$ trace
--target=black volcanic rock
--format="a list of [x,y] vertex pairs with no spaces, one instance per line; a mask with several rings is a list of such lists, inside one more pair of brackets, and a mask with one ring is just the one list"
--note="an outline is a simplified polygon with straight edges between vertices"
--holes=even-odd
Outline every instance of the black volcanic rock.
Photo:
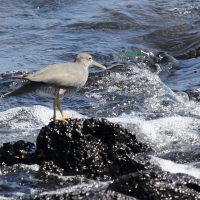
[[[200,199],[200,180],[194,178],[194,177],[183,174],[173,174],[161,171],[150,163],[148,155],[149,153],[147,145],[139,142],[134,135],[119,125],[110,122],[104,119],[85,119],[71,120],[70,118],[69,123],[51,122],[46,126],[41,129],[36,142],[36,147],[33,143],[21,141],[9,143],[4,143],[0,150],[0,165],[13,165],[18,163],[31,164],[38,164],[39,168],[38,175],[42,181],[40,185],[43,190],[43,180],[45,187],[49,184],[57,189],[60,186],[71,186],[79,184],[79,179],[81,176],[81,183],[84,176],[86,180],[96,179],[95,180],[114,180],[106,190],[105,187],[92,187],[84,189],[76,190],[72,192],[64,192],[59,194],[55,193],[38,193],[35,195],[27,194],[19,199],[50,199],[54,200],[59,199],[118,199],[131,200],[140,199],[144,200],[148,199],[152,200],[163,199],[187,199],[192,200]],[[55,177],[58,175],[78,175],[75,180],[67,182]],[[29,184],[28,180],[26,183]]]
[[110,122],[104,119],[80,119],[78,120],[69,120],[69,123],[54,122],[50,122],[49,125],[42,128],[38,136],[36,145],[37,147],[37,157],[39,163],[51,161],[57,166],[64,169],[64,175],[83,175],[88,178],[104,180],[111,180],[128,173],[146,169],[150,166],[147,158],[141,156],[140,154],[147,151],[147,145],[138,142],[135,136],[119,125]]
[[[103,191],[105,190],[97,191],[93,190],[85,191],[81,191],[81,190],[74,193],[60,194],[48,194],[41,196],[37,197],[31,196],[31,198],[33,200],[47,200],[45,199],[52,200],[62,200],[60,199],[69,200],[79,199],[90,200],[138,200],[138,199],[133,197],[118,193],[119,192],[111,191]],[[30,199],[30,197],[26,198],[22,198],[22,200],[26,200]]]
[[36,148],[34,144],[30,142],[25,142],[22,140],[18,140],[20,141],[8,143],[4,143],[3,145],[0,149],[0,165],[12,165],[18,163],[31,164],[35,163],[35,148]]
[[193,200],[200,199],[200,180],[196,179],[193,177],[183,174],[170,174],[169,172],[159,171],[146,171],[148,170],[134,173],[123,176],[113,182],[108,188],[108,190],[112,190],[131,196],[135,197],[139,199],[145,200],[170,199]]

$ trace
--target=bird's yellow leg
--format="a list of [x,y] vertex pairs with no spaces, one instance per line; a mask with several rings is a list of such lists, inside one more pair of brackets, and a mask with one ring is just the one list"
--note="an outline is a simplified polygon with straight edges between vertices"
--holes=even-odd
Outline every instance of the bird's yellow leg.
[[56,99],[53,104],[54,113],[53,114],[53,119],[55,122],[56,117],[56,113],[57,101],[59,100]]
[[68,117],[64,115],[63,111],[62,110],[59,102],[57,100],[57,106],[62,116],[62,118],[65,118],[63,119],[68,120]]
[[[58,99],[55,99],[53,106],[54,108],[53,120],[55,121],[59,121],[68,122],[68,119],[64,114],[62,110],[59,101],[58,103]],[[61,118],[56,118],[56,106],[58,108],[62,116]]]

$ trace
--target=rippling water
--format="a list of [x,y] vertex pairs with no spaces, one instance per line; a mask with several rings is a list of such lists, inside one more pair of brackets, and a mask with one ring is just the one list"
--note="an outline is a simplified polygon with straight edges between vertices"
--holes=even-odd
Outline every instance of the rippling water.
[[[104,117],[114,122],[120,123],[133,132],[138,134],[138,139],[149,143],[155,151],[153,161],[164,167],[169,166],[166,170],[170,170],[171,166],[165,159],[169,159],[184,164],[182,168],[174,166],[176,172],[187,172],[186,168],[190,165],[192,175],[200,178],[200,169],[196,167],[199,161],[195,156],[195,152],[199,152],[200,148],[199,144],[200,138],[199,126],[200,106],[199,102],[200,86],[200,72],[199,68],[200,58],[200,36],[199,32],[200,22],[200,1],[173,1],[155,0],[151,1],[145,0],[135,2],[130,0],[123,1],[78,1],[64,0],[56,1],[39,0],[35,1],[19,0],[2,0],[0,8],[0,81],[1,85],[0,93],[8,91],[13,82],[9,77],[13,74],[31,73],[53,63],[58,63],[72,61],[79,52],[85,51],[92,54],[95,60],[107,66],[107,70],[103,71],[90,67],[90,76],[86,86],[71,98],[62,100],[62,106],[69,117]],[[1,143],[21,139],[34,142],[41,127],[48,123],[52,115],[52,99],[38,97],[28,94],[21,97],[14,97],[0,101],[0,133]],[[187,162],[177,160],[172,156],[179,152],[192,152]],[[28,192],[22,187],[22,195]],[[1,174],[5,174],[5,169],[1,168]],[[8,169],[7,178],[11,176]],[[49,186],[49,191],[54,190]]]

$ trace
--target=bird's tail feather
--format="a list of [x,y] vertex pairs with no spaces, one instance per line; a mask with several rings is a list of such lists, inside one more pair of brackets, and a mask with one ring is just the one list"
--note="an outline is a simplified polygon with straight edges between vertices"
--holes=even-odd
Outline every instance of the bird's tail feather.
[[12,96],[16,96],[21,95],[23,94],[32,92],[38,89],[41,85],[41,83],[37,82],[30,82],[28,83],[27,83],[21,87],[13,91],[3,94],[3,97]]

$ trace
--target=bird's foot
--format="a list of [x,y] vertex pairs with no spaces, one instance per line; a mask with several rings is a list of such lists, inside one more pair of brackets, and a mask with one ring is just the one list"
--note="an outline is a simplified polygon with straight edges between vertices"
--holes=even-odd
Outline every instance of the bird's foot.
[[63,117],[59,118],[52,118],[49,120],[57,121],[64,122],[68,123],[68,118],[66,117]]

